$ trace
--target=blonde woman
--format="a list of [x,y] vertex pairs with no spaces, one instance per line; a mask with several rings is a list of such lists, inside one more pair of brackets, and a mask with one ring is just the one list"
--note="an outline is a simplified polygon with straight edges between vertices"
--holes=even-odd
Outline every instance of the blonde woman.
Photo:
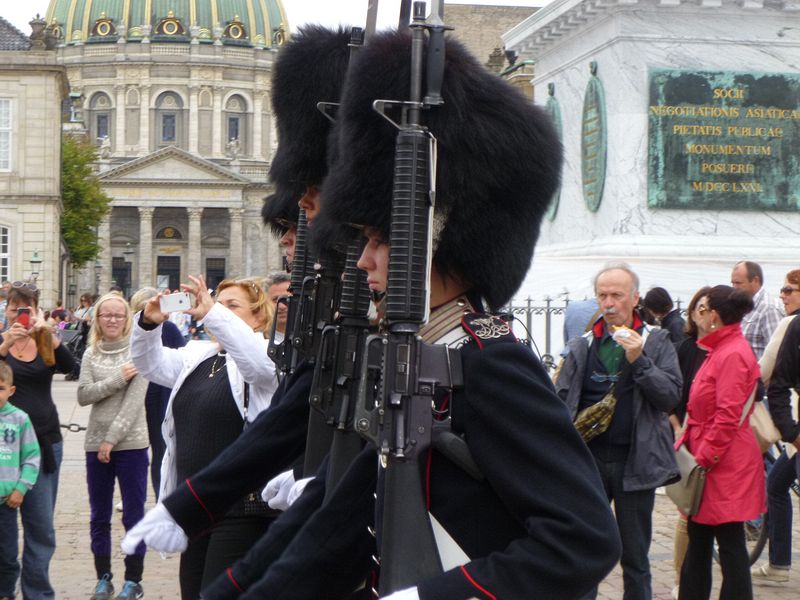
[[[90,529],[92,550],[98,580],[91,600],[109,600],[113,595],[111,556],[112,550],[110,533],[115,480],[119,482],[123,505],[122,521],[127,531],[143,517],[146,498],[149,444],[144,406],[144,400],[147,383],[138,373],[130,358],[131,311],[128,304],[121,295],[112,292],[101,297],[95,305],[95,316],[89,332],[88,348],[84,354],[78,388],[78,401],[81,406],[92,405],[85,441],[87,481],[91,511]],[[142,579],[145,548],[142,543],[134,553],[125,557],[124,583],[117,600],[133,600],[142,596]]]
[[[169,317],[160,310],[160,293],[149,301],[135,319],[132,347],[133,360],[139,370],[148,380],[173,389],[161,430],[167,446],[162,464],[160,497],[166,497],[181,482],[206,466],[239,436],[244,426],[269,406],[278,382],[274,365],[267,356],[268,341],[264,334],[272,318],[272,304],[257,279],[226,279],[217,286],[215,299],[211,297],[203,277],[190,277],[191,284],[180,286],[195,298],[195,307],[187,311],[195,320],[203,320],[214,340],[192,342],[179,349],[166,348],[161,341],[161,326]],[[190,542],[184,536],[178,548],[182,551],[179,577],[182,598],[196,599],[201,589],[245,553],[262,535],[274,516],[252,511],[244,498],[209,531]],[[155,514],[164,506],[158,505],[150,514]]]

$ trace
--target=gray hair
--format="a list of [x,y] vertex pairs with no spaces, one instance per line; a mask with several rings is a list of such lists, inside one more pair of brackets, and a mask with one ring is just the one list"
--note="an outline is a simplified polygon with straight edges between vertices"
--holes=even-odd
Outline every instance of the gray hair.
[[597,282],[600,276],[607,272],[614,270],[620,270],[625,272],[630,276],[633,286],[631,293],[634,294],[639,291],[639,287],[640,283],[638,275],[634,272],[628,263],[620,261],[618,262],[608,262],[597,272],[592,281],[593,289],[597,292]]
[[277,271],[272,273],[268,274],[267,279],[267,287],[291,281],[291,276],[284,271]]

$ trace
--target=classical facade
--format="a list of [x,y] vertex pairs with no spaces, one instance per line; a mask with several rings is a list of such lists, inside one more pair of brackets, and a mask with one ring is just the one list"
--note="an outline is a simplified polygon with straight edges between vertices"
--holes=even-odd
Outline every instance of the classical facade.
[[281,265],[278,246],[261,224],[260,209],[269,189],[267,181],[269,161],[276,143],[270,103],[271,66],[277,49],[284,41],[289,30],[280,0],[192,0],[176,3],[171,0],[127,0],[123,2],[101,2],[94,0],[51,0],[46,16],[49,43],[55,47],[57,63],[65,66],[72,96],[80,99],[81,108],[72,118],[81,121],[99,151],[98,172],[103,189],[112,199],[112,212],[98,230],[102,251],[95,268],[87,268],[76,280],[77,291],[106,291],[113,283],[128,291],[147,285],[174,288],[190,274],[203,273],[211,287],[224,277],[262,274]]
[[52,307],[65,282],[66,257],[60,234],[60,218],[62,211],[60,183],[62,100],[66,98],[68,89],[64,68],[58,65],[53,54],[31,43],[30,39],[0,17],[0,279],[17,280],[35,280],[42,289],[42,305]]

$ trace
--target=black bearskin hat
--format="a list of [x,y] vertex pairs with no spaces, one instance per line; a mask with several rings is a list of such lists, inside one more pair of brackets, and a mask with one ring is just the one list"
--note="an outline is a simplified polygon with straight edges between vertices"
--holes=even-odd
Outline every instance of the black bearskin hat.
[[[438,140],[438,155],[434,265],[440,273],[454,275],[485,298],[493,311],[507,303],[520,286],[530,266],[542,218],[559,182],[563,151],[550,118],[513,87],[485,69],[461,44],[451,38],[447,40],[445,73],[442,87],[443,105],[422,111],[421,120]],[[391,31],[372,38],[353,61],[337,118],[335,158],[322,189],[322,209],[311,230],[317,244],[344,243],[342,223],[379,227],[388,239],[390,220],[396,129],[371,108],[374,99],[405,100],[409,98],[410,62],[410,36]]]
[[271,164],[270,178],[277,185],[299,182],[305,185],[319,185],[327,172],[326,156],[328,136],[332,122],[317,110],[317,102],[338,102],[346,75],[349,53],[350,34],[341,27],[335,31],[316,25],[308,25],[299,29],[288,44],[279,51],[274,67],[272,82],[272,103],[277,125],[278,147]]
[[272,233],[277,237],[283,236],[291,224],[296,224],[299,218],[299,209],[298,202],[305,192],[305,185],[299,183],[277,184],[275,192],[264,199],[261,213],[264,223],[269,226]]

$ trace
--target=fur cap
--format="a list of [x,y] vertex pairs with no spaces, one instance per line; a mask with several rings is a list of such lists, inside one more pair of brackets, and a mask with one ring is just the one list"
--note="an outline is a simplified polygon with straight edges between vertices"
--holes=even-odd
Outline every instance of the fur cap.
[[265,197],[261,212],[264,223],[269,226],[272,233],[277,237],[284,236],[290,224],[297,224],[299,217],[299,208],[298,203],[305,191],[305,185],[297,183],[286,185],[277,185],[275,193]]
[[[559,183],[563,151],[549,116],[506,82],[485,69],[459,42],[448,38],[443,92],[444,104],[422,112],[421,120],[438,140],[438,161],[436,211],[438,242],[433,260],[438,272],[456,276],[486,299],[491,309],[497,309],[507,303],[520,286],[530,266],[542,218]],[[409,96],[410,64],[410,36],[393,31],[373,37],[353,61],[337,119],[334,160],[322,189],[321,212],[311,230],[317,243],[345,243],[344,223],[378,227],[388,237],[391,207],[396,130],[371,108],[374,99],[407,100]]]
[[305,185],[319,185],[327,172],[326,158],[327,138],[331,128],[331,121],[317,110],[317,102],[338,102],[346,74],[349,55],[350,30],[341,28],[335,31],[318,25],[309,25],[301,28],[279,52],[274,65],[272,80],[272,104],[277,126],[278,146],[271,165],[270,179],[278,185],[299,182]]

